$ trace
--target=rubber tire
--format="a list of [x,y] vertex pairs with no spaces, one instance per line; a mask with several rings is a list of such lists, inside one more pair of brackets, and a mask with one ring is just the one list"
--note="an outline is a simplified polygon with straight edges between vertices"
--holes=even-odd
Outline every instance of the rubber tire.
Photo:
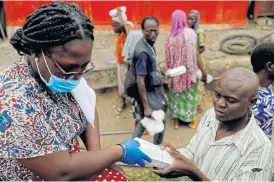
[[[247,54],[253,50],[254,48],[258,43],[258,39],[255,37],[250,35],[242,34],[237,34],[239,35],[234,35],[228,36],[221,40],[220,43],[220,50],[228,54],[238,55],[241,54]],[[224,47],[226,41],[233,39],[233,38],[237,38],[238,37],[246,37],[254,40],[255,44],[255,46],[246,50],[240,50],[236,51],[228,49],[229,48]]]

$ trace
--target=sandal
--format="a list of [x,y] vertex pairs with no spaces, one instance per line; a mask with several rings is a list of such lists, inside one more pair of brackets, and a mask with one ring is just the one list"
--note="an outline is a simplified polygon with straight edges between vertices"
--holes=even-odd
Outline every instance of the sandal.
[[126,106],[125,102],[122,107],[118,107],[115,112],[116,112],[117,115],[121,114],[121,112],[125,110]]
[[196,118],[189,124],[189,128],[194,129],[196,128],[197,124],[197,119]]

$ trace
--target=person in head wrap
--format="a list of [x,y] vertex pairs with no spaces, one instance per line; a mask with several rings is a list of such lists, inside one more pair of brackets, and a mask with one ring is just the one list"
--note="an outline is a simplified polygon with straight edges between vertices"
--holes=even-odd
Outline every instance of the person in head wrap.
[[174,119],[174,128],[178,129],[181,123],[189,124],[190,128],[195,128],[196,122],[196,118],[195,118],[198,102],[198,86],[196,72],[198,67],[201,69],[204,81],[207,76],[207,74],[202,66],[203,64],[199,58],[199,54],[197,48],[197,36],[194,30],[190,28],[186,27],[187,21],[185,12],[181,10],[175,10],[172,15],[172,27],[169,35],[165,42],[165,55],[166,65],[167,69],[172,69],[176,68],[180,66],[184,66],[187,68],[186,73],[175,77],[171,78],[169,82],[169,107],[171,112]]
[[[188,16],[188,22],[189,28],[190,28],[194,29],[197,34],[197,40],[198,48],[202,62],[203,62],[204,68],[206,71],[206,66],[205,57],[203,54],[203,53],[205,50],[206,35],[204,30],[199,27],[200,21],[200,15],[199,11],[195,10],[191,10]],[[197,112],[201,112],[201,108],[200,106],[203,94],[205,93],[205,86],[204,82],[200,81],[198,81],[199,83],[199,103],[197,108]]]
[[117,8],[110,11],[109,14],[112,18],[112,26],[115,33],[117,34],[115,46],[115,54],[117,65],[118,86],[119,93],[120,97],[120,101],[118,107],[115,114],[119,114],[125,109],[126,105],[126,100],[124,96],[124,83],[126,74],[128,69],[128,65],[126,61],[123,56],[123,48],[126,40],[127,34],[126,24],[133,28],[134,24],[131,22],[127,21],[126,10],[126,6],[121,6],[123,7],[117,7]]

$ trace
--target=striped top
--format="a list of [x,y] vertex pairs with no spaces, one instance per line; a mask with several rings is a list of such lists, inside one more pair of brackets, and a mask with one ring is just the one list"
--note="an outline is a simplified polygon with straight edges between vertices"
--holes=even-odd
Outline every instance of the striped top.
[[215,117],[214,109],[210,109],[201,120],[197,132],[185,149],[178,149],[182,154],[192,160],[210,180],[227,181],[270,181],[273,175],[273,147],[271,141],[266,136],[256,123],[254,116],[252,115],[250,121],[246,127],[232,136],[226,137],[215,142],[216,133],[219,121]]

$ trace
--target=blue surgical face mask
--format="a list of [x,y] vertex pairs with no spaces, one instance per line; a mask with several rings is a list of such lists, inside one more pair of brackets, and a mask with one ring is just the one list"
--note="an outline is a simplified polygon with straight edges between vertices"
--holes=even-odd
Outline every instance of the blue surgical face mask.
[[35,58],[35,60],[38,72],[41,79],[46,85],[49,89],[55,92],[66,93],[71,92],[73,89],[77,87],[80,82],[80,80],[81,78],[77,80],[69,79],[62,79],[52,74],[48,66],[47,62],[43,53],[42,53],[45,63],[50,74],[51,75],[49,81],[47,82],[43,77],[40,72],[38,65],[38,58]]

